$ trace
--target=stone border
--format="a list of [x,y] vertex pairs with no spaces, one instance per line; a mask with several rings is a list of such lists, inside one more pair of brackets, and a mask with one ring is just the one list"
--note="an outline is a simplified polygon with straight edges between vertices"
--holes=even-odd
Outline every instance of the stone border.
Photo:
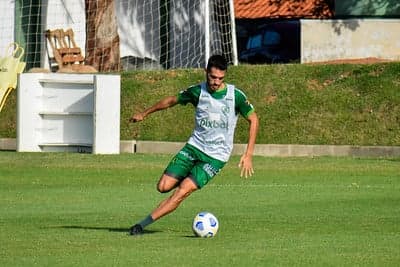
[[[339,145],[295,145],[291,144],[287,145],[277,144],[257,144],[255,148],[254,155],[272,157],[301,157],[334,156],[374,157],[400,157],[400,146],[361,146]],[[172,142],[150,141],[128,140],[122,140],[120,143],[120,153],[167,154],[172,154],[177,152],[184,144],[184,142]],[[0,150],[16,151],[16,139],[10,138],[0,138]],[[240,155],[245,151],[246,145],[244,144],[235,144],[232,153],[234,155]]]
[[[290,145],[272,144],[256,144],[254,155],[260,156],[277,157],[301,157],[324,156],[343,156],[366,157],[400,157],[400,146],[361,146],[339,145],[340,146],[332,145],[296,145],[288,144]],[[177,152],[184,144],[179,142],[163,142],[141,141],[136,141],[135,152],[138,153],[157,153],[161,154]],[[232,153],[234,155],[241,155],[245,151],[246,145],[244,144],[235,144]],[[123,146],[121,146],[121,153],[127,152]]]
[[0,150],[13,151],[15,151],[17,146],[16,143],[16,139],[10,138],[0,138]]

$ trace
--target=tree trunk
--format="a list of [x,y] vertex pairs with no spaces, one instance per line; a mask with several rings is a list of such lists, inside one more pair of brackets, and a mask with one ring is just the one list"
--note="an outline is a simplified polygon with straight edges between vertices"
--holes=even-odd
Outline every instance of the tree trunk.
[[120,71],[120,52],[119,48],[120,42],[117,28],[118,30],[114,0],[85,0],[86,24],[86,64],[95,67],[99,72]]

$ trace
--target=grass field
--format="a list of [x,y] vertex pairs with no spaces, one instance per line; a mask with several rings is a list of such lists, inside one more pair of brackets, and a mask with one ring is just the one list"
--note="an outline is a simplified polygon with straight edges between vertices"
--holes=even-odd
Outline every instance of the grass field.
[[[241,179],[237,167],[238,157],[233,157],[222,172],[205,188],[193,194],[176,212],[149,226],[145,235],[138,237],[127,236],[129,226],[146,215],[165,196],[155,190],[156,181],[169,160],[170,155],[140,155],[136,154],[106,155],[48,153],[19,153],[2,151],[0,155],[0,266],[400,266],[400,158],[374,159],[340,158],[274,158],[254,157],[256,173],[251,179]],[[192,217],[201,210],[211,210],[220,220],[220,230],[215,238],[209,239],[194,238],[191,229]]]

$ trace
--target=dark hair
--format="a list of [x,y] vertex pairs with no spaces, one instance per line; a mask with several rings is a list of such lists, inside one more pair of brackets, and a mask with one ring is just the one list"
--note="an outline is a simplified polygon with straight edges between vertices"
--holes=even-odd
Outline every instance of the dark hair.
[[207,66],[207,71],[210,71],[211,68],[214,67],[220,70],[224,70],[223,71],[227,70],[228,66],[228,64],[225,58],[221,55],[213,55],[209,58]]

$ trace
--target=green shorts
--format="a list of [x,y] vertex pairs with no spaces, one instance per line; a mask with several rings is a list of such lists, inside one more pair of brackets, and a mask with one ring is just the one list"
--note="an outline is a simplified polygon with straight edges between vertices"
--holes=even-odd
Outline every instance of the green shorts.
[[187,143],[174,157],[170,162],[166,169],[165,169],[164,173],[181,181],[187,177],[193,180],[199,189],[206,185],[224,166],[225,162],[218,160],[214,158],[210,157],[193,146]]

